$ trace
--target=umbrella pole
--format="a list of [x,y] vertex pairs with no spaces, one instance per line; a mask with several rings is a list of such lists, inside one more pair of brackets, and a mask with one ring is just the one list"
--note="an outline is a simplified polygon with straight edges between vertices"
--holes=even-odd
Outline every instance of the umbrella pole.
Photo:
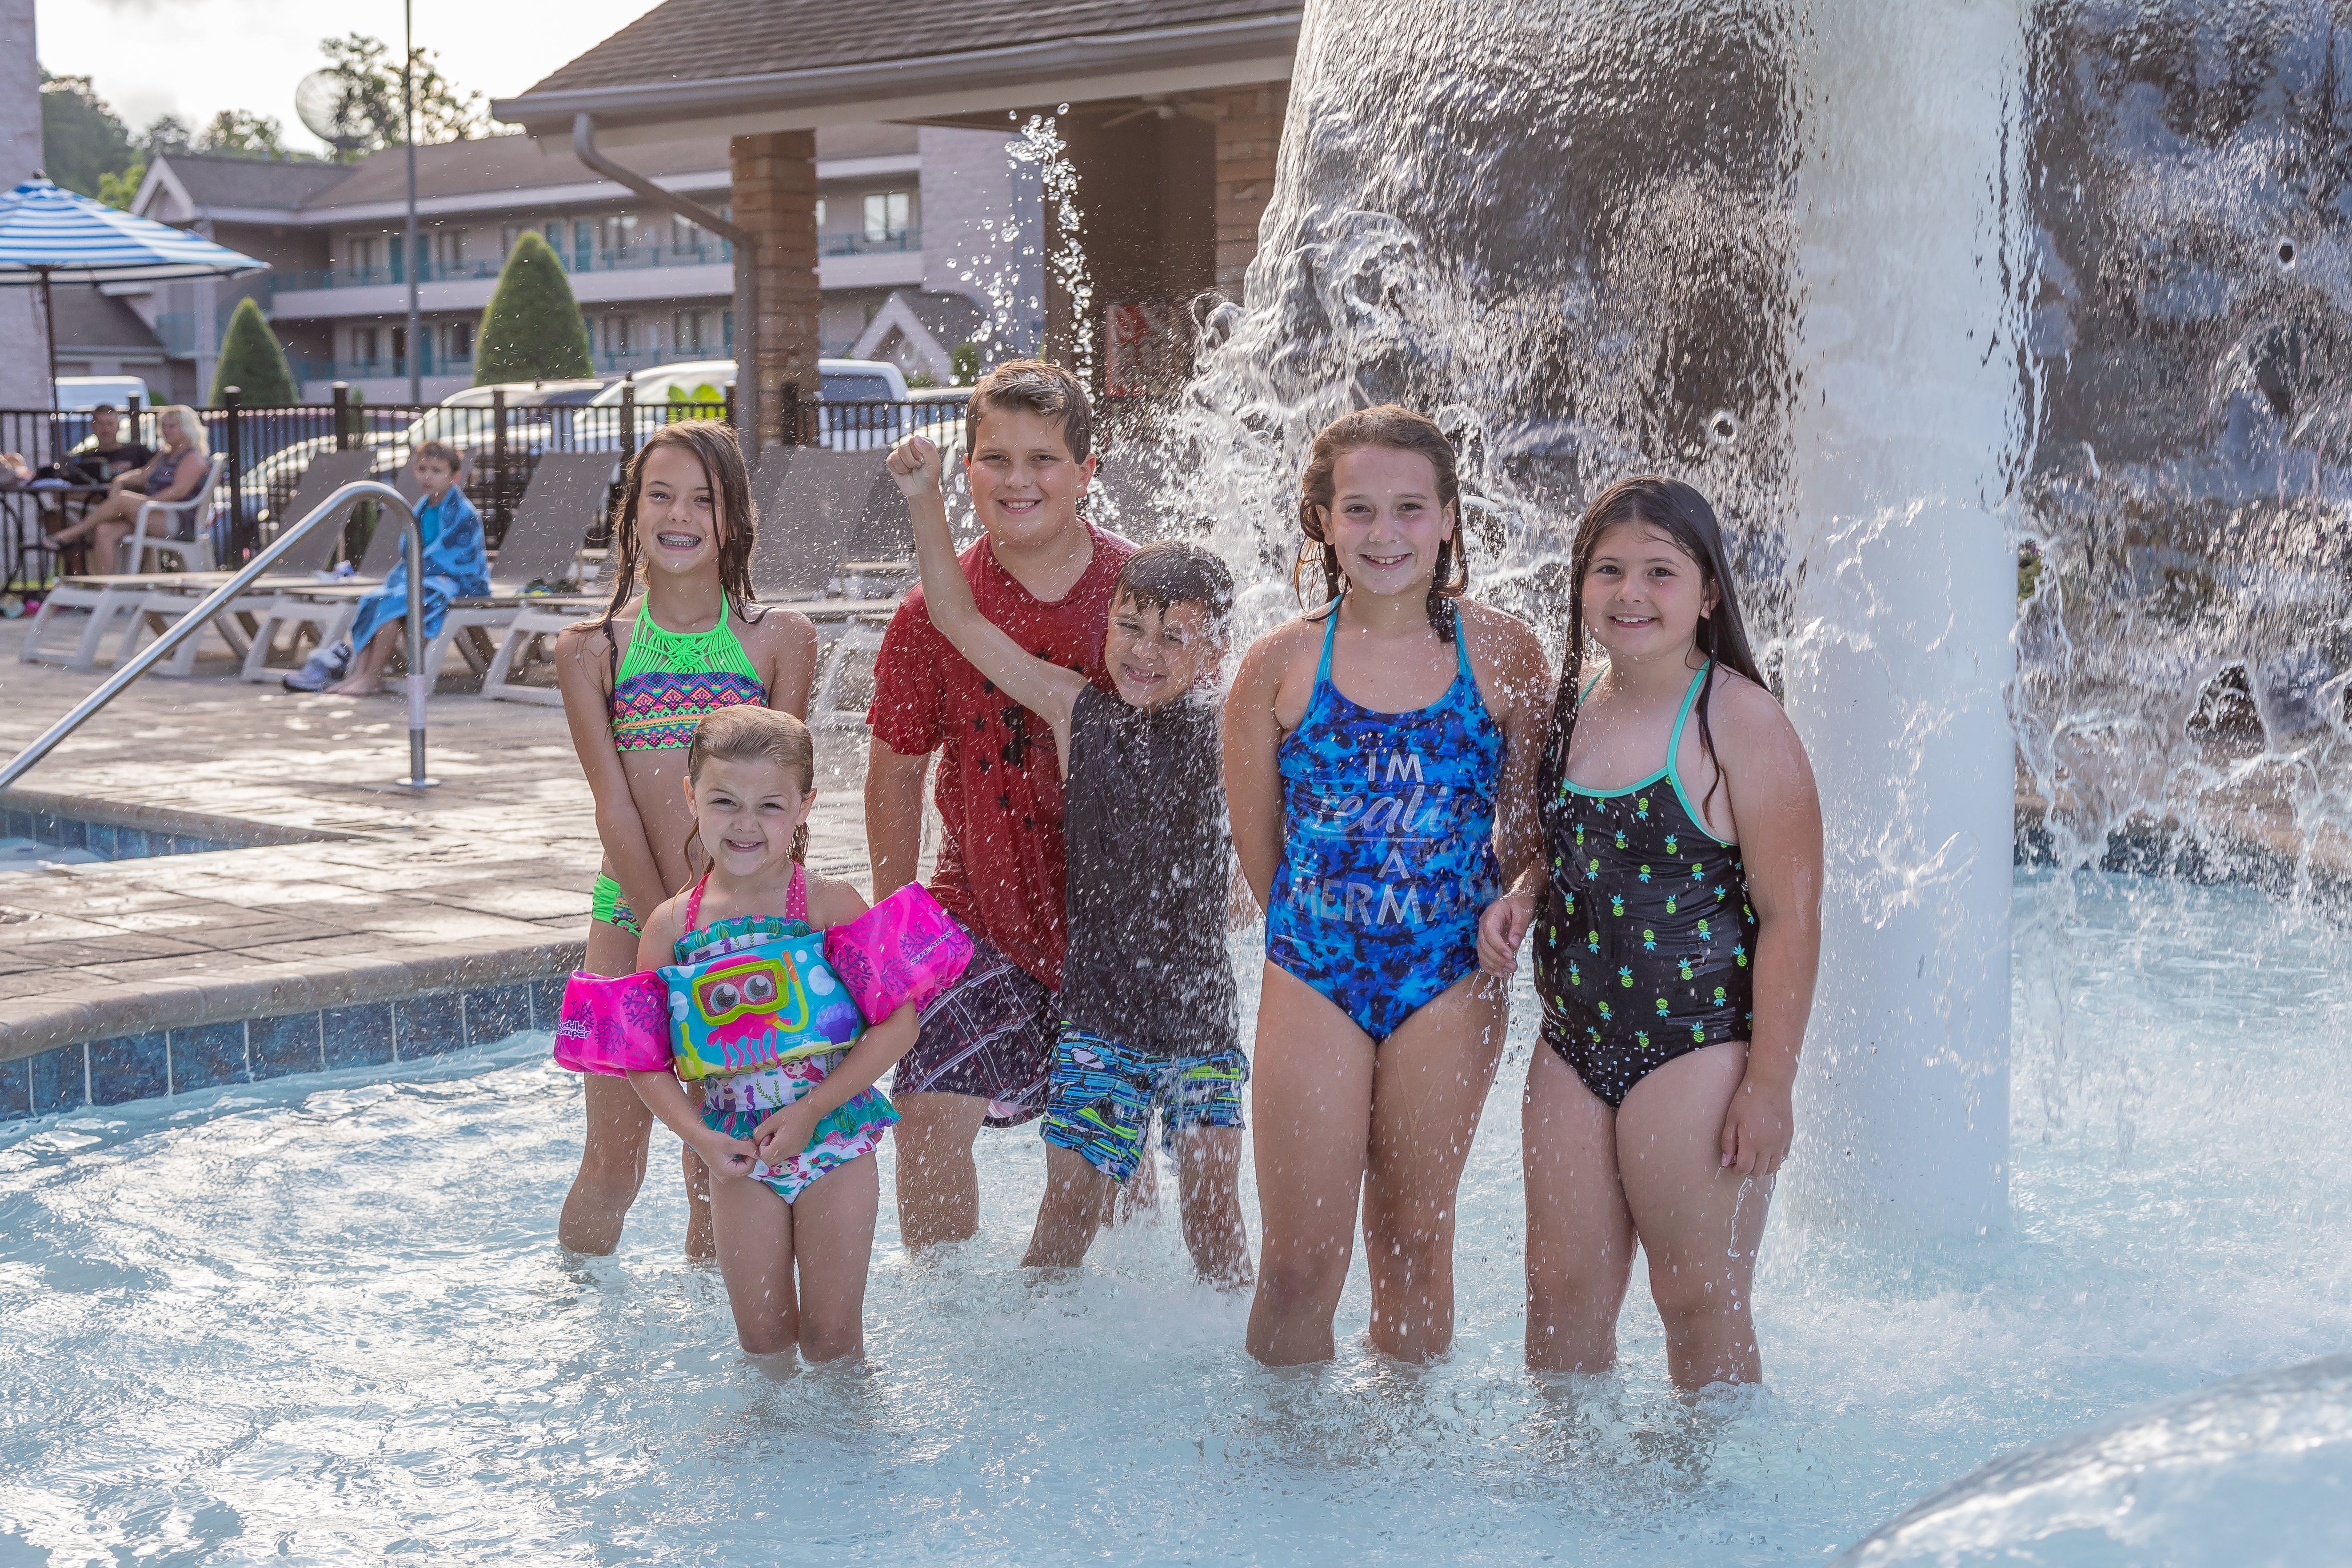
[[51,385],[51,417],[48,423],[48,462],[60,465],[64,455],[58,449],[59,440],[56,416],[59,402],[50,268],[45,267],[38,269],[44,318],[44,331],[48,375]]

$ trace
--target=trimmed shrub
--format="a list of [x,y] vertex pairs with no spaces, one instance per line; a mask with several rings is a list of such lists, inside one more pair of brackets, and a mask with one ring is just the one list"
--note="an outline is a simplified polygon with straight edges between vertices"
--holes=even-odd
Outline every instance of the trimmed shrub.
[[499,279],[481,321],[475,346],[475,385],[593,376],[588,330],[556,254],[541,234],[528,229],[520,235],[504,264]]
[[210,405],[222,406],[226,387],[240,387],[243,406],[288,406],[298,402],[298,386],[284,352],[255,300],[249,296],[238,300],[223,342],[209,397]]

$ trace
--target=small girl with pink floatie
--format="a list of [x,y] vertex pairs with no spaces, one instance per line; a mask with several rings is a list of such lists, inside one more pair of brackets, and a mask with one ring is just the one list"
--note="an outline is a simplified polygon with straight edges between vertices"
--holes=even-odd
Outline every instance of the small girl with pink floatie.
[[690,744],[685,792],[710,870],[645,919],[635,976],[574,975],[557,1043],[558,1059],[583,1071],[625,1072],[649,1109],[708,1163],[719,1266],[742,1349],[759,1354],[799,1349],[813,1363],[863,1353],[862,1308],[879,1201],[875,1152],[898,1114],[875,1085],[915,1043],[918,1007],[969,959],[968,940],[912,887],[872,910],[851,884],[806,873],[803,863],[813,793],[813,742],[805,725],[786,712],[744,704],[704,718]]

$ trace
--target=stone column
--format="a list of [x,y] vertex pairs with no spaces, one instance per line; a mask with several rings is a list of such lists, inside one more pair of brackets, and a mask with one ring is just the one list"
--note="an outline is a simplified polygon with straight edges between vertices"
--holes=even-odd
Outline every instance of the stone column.
[[1257,252],[1260,220],[1272,192],[1276,160],[1289,90],[1287,82],[1271,82],[1225,89],[1214,95],[1215,155],[1214,216],[1217,289],[1229,300],[1243,302],[1246,269]]
[[748,395],[754,398],[751,425],[760,449],[783,442],[781,389],[788,383],[799,385],[803,406],[813,406],[817,395],[820,347],[820,291],[817,266],[815,136],[811,130],[732,137],[730,142],[732,221],[754,237],[753,256],[738,259],[736,317],[739,402]]
[[[30,177],[44,161],[34,0],[0,0],[0,189],[7,189]],[[39,289],[32,286],[0,289],[0,407],[46,407],[51,399]],[[33,454],[36,462],[47,461],[48,453]]]

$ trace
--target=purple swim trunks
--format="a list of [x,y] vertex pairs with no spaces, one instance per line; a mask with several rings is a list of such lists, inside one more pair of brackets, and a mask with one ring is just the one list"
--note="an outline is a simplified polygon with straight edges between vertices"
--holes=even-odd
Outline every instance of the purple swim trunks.
[[921,1012],[917,1043],[895,1068],[892,1094],[944,1093],[986,1099],[992,1102],[984,1124],[1000,1128],[1019,1125],[1043,1114],[1060,1025],[1056,995],[968,926],[974,951],[963,975]]

